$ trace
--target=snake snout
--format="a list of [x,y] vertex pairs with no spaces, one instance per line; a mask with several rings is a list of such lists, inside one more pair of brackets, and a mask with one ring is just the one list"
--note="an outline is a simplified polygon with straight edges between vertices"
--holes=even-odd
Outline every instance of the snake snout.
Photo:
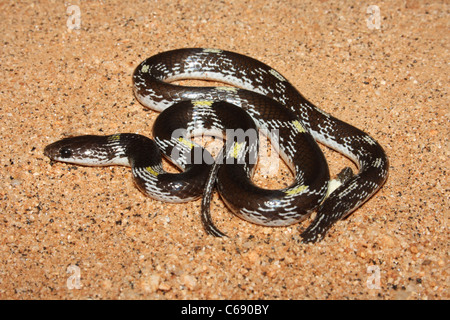
[[53,160],[54,160],[56,155],[55,150],[54,144],[49,144],[51,145],[47,145],[44,149],[44,155]]

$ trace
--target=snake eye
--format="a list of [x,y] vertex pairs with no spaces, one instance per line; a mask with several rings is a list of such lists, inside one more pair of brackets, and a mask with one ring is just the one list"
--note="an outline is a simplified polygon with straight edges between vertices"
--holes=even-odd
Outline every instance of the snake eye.
[[72,155],[72,151],[70,149],[66,148],[61,148],[59,152],[61,157],[64,158],[68,158]]

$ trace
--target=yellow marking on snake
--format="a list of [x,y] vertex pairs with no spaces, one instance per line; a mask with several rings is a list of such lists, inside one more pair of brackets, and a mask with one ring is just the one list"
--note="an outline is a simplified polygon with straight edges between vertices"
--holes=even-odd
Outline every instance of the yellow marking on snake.
[[335,190],[341,185],[342,185],[342,182],[337,179],[334,179],[329,181],[327,192],[324,198],[325,199]]
[[214,102],[215,101],[209,100],[193,100],[192,103],[194,106],[211,106]]
[[195,145],[194,143],[182,137],[179,137],[178,140],[180,142],[186,146],[190,149],[192,149]]
[[309,188],[308,187],[307,185],[300,185],[300,186],[290,189],[284,192],[288,195],[296,195],[305,191]]
[[145,170],[154,176],[158,176],[160,174],[151,167],[149,166],[144,168],[146,169]]
[[149,69],[149,65],[143,65],[141,69],[141,70],[143,73],[147,73]]
[[273,69],[269,70],[269,72],[279,80],[282,81],[286,81],[286,80],[280,73]]
[[220,49],[210,48],[206,48],[202,50],[204,51],[202,52],[209,53],[220,53],[224,51]]
[[119,141],[120,139],[120,134],[113,134],[115,135],[111,135],[108,139],[110,141]]
[[294,120],[292,123],[297,130],[298,132],[302,133],[306,132],[306,131],[302,125],[298,120]]
[[238,156],[245,142],[240,143],[236,142],[235,142],[228,155],[236,159],[237,159]]

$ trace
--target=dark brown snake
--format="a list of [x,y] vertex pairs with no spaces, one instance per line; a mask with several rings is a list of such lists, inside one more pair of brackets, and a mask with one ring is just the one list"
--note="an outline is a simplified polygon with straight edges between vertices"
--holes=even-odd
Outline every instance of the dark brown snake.
[[[371,197],[384,183],[388,174],[388,159],[381,146],[366,133],[320,110],[305,98],[278,72],[260,61],[235,53],[221,50],[192,48],[164,52],[148,58],[136,68],[133,76],[134,90],[137,99],[145,106],[162,112],[155,122],[153,130],[154,140],[135,134],[117,134],[109,136],[83,136],[63,139],[46,147],[45,154],[54,160],[89,165],[131,165],[136,185],[146,194],[161,201],[184,202],[203,196],[202,209],[202,221],[208,233],[217,236],[225,235],[212,224],[209,205],[214,184],[227,205],[235,214],[248,221],[267,226],[287,226],[301,221],[315,210],[317,216],[301,235],[303,242],[315,242],[321,239],[335,222],[346,217]],[[262,189],[251,181],[256,162],[258,143],[258,130],[269,136],[274,146],[294,173],[295,181],[288,187],[277,190]],[[331,188],[327,163],[316,141],[331,147],[356,163],[359,171],[354,176],[348,168],[342,171],[337,188]],[[190,140],[191,136],[204,132],[226,134],[227,141],[216,160],[203,148]],[[199,87],[174,85],[168,82],[184,79],[203,79],[223,82],[234,87]],[[184,171],[176,174],[164,172],[161,162],[161,152]]]

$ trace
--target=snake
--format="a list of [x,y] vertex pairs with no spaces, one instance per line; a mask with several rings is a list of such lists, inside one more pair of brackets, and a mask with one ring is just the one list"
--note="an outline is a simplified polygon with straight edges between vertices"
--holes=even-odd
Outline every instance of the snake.
[[[89,135],[65,138],[47,146],[43,151],[51,160],[87,165],[130,165],[136,186],[149,196],[162,201],[183,202],[202,197],[202,222],[208,234],[215,236],[225,235],[212,222],[209,207],[214,186],[234,214],[250,222],[265,226],[288,226],[302,221],[316,211],[312,222],[300,235],[304,243],[320,242],[332,226],[338,221],[347,217],[375,194],[384,184],[388,176],[389,163],[386,153],[378,142],[368,134],[320,109],[302,95],[281,73],[264,63],[248,56],[226,50],[202,48],[182,48],[159,53],[144,60],[136,68],[133,74],[133,90],[138,102],[160,113],[153,126],[153,139],[137,134],[125,133],[103,136]],[[254,184],[251,179],[256,167],[254,159],[258,149],[257,136],[245,133],[259,131],[268,136],[275,148],[294,174],[294,181],[289,186],[276,190],[264,189]],[[334,149],[354,162],[359,170],[354,174],[350,168],[344,168],[335,180],[331,180],[326,159],[318,143]],[[226,132],[226,143],[216,159],[204,148],[189,138],[204,131],[217,134]],[[174,81],[192,79],[210,80],[225,83],[220,86],[189,86],[174,84]],[[162,156],[168,158],[182,171],[178,173],[165,172],[161,163]],[[234,135],[229,143],[228,134],[229,130],[246,134]]]

